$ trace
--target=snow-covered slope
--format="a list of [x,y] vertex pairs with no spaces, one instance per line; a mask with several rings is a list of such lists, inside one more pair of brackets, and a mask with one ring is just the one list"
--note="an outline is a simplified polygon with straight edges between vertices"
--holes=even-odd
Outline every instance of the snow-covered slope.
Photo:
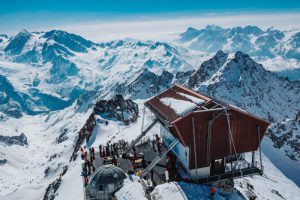
[[[175,47],[169,44],[158,42],[144,42],[127,39],[96,44],[77,35],[57,30],[46,32],[30,32],[23,30],[17,35],[8,39],[3,40],[3,49],[0,48],[0,74],[6,77],[12,84],[16,91],[22,92],[30,96],[42,99],[42,103],[33,103],[35,108],[44,111],[62,109],[72,104],[81,94],[99,90],[102,96],[106,96],[111,94],[105,92],[110,90],[117,91],[127,85],[131,84],[132,80],[140,76],[146,68],[151,73],[164,76],[167,73],[178,74],[178,79],[183,79],[184,72],[193,70],[195,64],[204,60],[206,56],[194,51]],[[50,99],[58,98],[64,101],[59,103],[58,108],[42,104],[51,104]],[[162,80],[157,82],[164,82],[163,77]],[[136,97],[145,97],[140,95]]]
[[76,113],[73,106],[64,110],[51,113],[50,115],[42,115],[32,116],[24,115],[21,119],[11,118],[5,119],[0,121],[0,135],[9,137],[24,134],[28,144],[24,145],[15,144],[9,145],[0,140],[0,156],[1,160],[6,160],[5,164],[1,165],[0,182],[0,199],[22,199],[26,196],[27,199],[42,199],[49,184],[55,180],[63,170],[64,167],[70,165],[69,160],[73,150],[74,142],[79,130],[83,125],[85,121],[81,119],[86,119],[91,112],[83,113]]

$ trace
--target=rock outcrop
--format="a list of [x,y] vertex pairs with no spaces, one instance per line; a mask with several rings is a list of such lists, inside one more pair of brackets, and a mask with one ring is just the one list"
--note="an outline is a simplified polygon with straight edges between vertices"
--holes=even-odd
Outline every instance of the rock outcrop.
[[99,114],[100,115],[104,118],[121,121],[125,123],[125,125],[132,123],[137,121],[138,115],[139,114],[138,105],[130,99],[126,100],[124,99],[122,95],[117,95],[112,98],[113,99],[107,100],[101,100],[97,102],[94,108],[94,110],[95,114]]
[[22,133],[18,136],[6,136],[0,135],[0,142],[1,142],[9,146],[14,145],[26,146],[28,145],[27,138],[24,133]]

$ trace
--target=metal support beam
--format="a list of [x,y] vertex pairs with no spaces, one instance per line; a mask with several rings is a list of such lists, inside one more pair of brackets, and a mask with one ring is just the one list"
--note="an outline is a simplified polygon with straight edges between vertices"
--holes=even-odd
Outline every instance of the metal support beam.
[[195,113],[199,113],[206,112],[219,111],[224,110],[224,108],[217,108],[213,109],[201,110],[197,110],[193,112]]
[[254,167],[255,163],[255,151],[252,151],[252,167]]
[[258,134],[259,139],[258,137],[259,146],[259,150],[260,160],[260,164],[262,172],[263,172],[262,158],[261,153],[261,148],[260,133],[260,126],[257,126]]
[[[225,111],[218,113],[217,115],[212,118],[214,119],[209,120],[208,125],[207,143],[206,150],[206,166],[209,166],[211,161],[211,157],[210,153],[211,149],[211,134],[213,122],[218,118],[224,114],[225,114]],[[224,108],[220,109],[222,110],[226,109]],[[216,110],[215,108],[214,110]]]
[[141,175],[141,177],[143,177],[149,173],[160,161],[164,157],[165,157],[168,152],[174,148],[179,141],[179,139],[175,139],[170,145],[153,160],[143,171]]
[[141,132],[141,133],[131,144],[128,148],[124,151],[123,156],[126,156],[129,152],[141,139],[142,138],[147,134],[147,132],[151,130],[152,127],[153,129],[153,127],[159,120],[156,118],[145,130]]
[[[193,134],[193,138],[194,152],[194,158],[195,164],[196,170],[197,168],[198,170],[197,163],[197,150],[196,139],[195,130],[194,117],[192,117],[192,122]],[[197,177],[198,175],[197,170],[196,171],[196,179],[197,181]]]
[[208,128],[207,141],[206,157],[206,166],[209,166],[210,165],[210,161],[211,155],[210,156],[211,144],[211,132],[213,120],[209,120],[208,124]]

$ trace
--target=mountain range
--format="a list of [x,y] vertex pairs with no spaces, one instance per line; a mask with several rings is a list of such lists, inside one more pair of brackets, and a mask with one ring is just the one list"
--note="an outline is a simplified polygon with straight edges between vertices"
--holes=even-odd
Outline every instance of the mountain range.
[[[16,184],[23,184],[20,195],[39,187],[37,196],[43,196],[45,188],[56,179],[66,166],[72,170],[76,165],[67,161],[73,151],[78,132],[90,115],[96,102],[110,99],[119,94],[138,103],[140,109],[144,100],[161,92],[176,82],[199,92],[231,104],[270,121],[272,123],[267,136],[272,142],[273,148],[279,149],[298,166],[300,157],[299,119],[300,103],[300,78],[296,72],[300,58],[299,54],[300,34],[296,31],[281,31],[271,28],[263,30],[255,26],[225,28],[211,25],[199,30],[190,27],[172,43],[127,39],[96,43],[74,34],[59,30],[54,30],[47,32],[30,32],[23,30],[15,36],[0,35],[0,145],[0,160],[5,176],[0,176],[0,197],[15,198],[14,190],[18,188]],[[4,142],[14,140],[20,136],[22,141],[26,140],[27,145],[22,145],[18,142],[8,145]],[[291,64],[273,67],[273,63],[276,59]],[[25,174],[24,178],[18,177],[14,182],[6,179],[11,176],[16,177]],[[23,153],[31,155],[19,160]],[[248,187],[243,182],[239,187]],[[254,185],[256,181],[246,180]],[[37,180],[31,180],[33,175]],[[14,168],[13,172],[8,168]],[[135,125],[125,125],[130,127]]]

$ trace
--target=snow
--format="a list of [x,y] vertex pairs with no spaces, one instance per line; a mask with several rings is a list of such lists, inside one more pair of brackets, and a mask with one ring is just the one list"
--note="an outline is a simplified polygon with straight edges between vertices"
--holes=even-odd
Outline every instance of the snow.
[[[109,120],[108,126],[101,122],[102,121],[106,120],[100,117],[102,116],[96,116],[97,119],[100,119],[93,131],[93,133],[92,137],[94,137],[92,141],[86,146],[92,146],[96,149],[98,149],[99,145],[106,145],[107,141],[116,142],[120,140],[131,141],[135,139],[141,132],[142,122],[142,116],[140,115],[137,120],[137,122],[133,123],[128,126],[126,126],[121,122]],[[146,109],[145,115],[144,130],[154,119],[152,113]],[[147,134],[144,138],[154,137],[154,135],[159,133],[159,126],[155,125]],[[143,113],[143,106],[144,100],[136,100],[138,101],[134,101],[138,104],[139,108],[139,113]]]
[[[206,200],[211,198],[210,191],[211,186],[203,185],[199,185],[190,183],[180,182],[172,182],[163,184],[157,186],[151,194],[151,195],[153,199],[168,200],[187,200],[185,199],[194,200]],[[214,196],[214,200],[242,200],[243,198],[239,196],[240,195],[236,192],[231,193],[225,195],[225,194],[217,190]]]
[[139,177],[133,176],[130,177],[125,179],[124,182],[124,186],[115,194],[118,200],[147,200],[146,196],[145,198],[145,193],[143,189],[142,184],[139,182],[141,181]]
[[[71,175],[66,174],[62,179],[64,184],[64,179],[73,181],[68,183],[74,188],[78,188],[78,181],[80,177],[79,167],[73,169],[72,165],[69,161],[73,148],[74,141],[78,131],[83,125],[85,121],[91,112],[91,110],[85,113],[75,113],[74,107],[72,106],[64,110],[53,112],[49,115],[25,116],[19,119],[10,118],[5,121],[0,121],[0,130],[6,130],[2,134],[9,136],[18,135],[23,132],[26,136],[28,141],[28,146],[20,146],[16,145],[8,146],[0,144],[0,156],[7,159],[7,163],[1,167],[0,180],[0,199],[20,199],[25,196],[29,199],[37,200],[43,197],[47,187],[51,183],[59,176],[64,166],[69,165]],[[57,139],[63,129],[67,130],[66,135],[68,139],[61,143],[57,143]],[[76,195],[80,198],[82,191],[78,190]],[[49,173],[46,177],[45,170],[50,167]],[[79,187],[83,188],[81,182]],[[73,175],[78,173],[78,177]]]
[[84,199],[84,193],[83,185],[82,176],[80,176],[82,170],[82,166],[79,158],[76,162],[71,164],[68,171],[64,177],[63,175],[61,186],[59,187],[58,194],[55,199],[60,200],[76,200],[76,199],[80,200]]
[[194,97],[194,96],[183,93],[178,92],[176,93],[190,100],[196,104],[199,105],[203,104],[205,101],[206,100],[200,99],[202,98]]
[[[262,176],[258,175],[235,180],[235,186],[241,193],[249,198],[250,192],[256,195],[258,200],[259,199],[281,200],[280,199],[298,200],[300,196],[300,190],[298,186],[292,181],[285,176],[280,170],[276,168],[268,158],[262,153],[262,158],[264,169],[264,175]],[[251,153],[246,154],[246,158],[249,162],[251,160]],[[254,157],[259,158],[258,151]],[[253,188],[252,190],[251,185]]]
[[188,101],[176,99],[168,97],[164,97],[166,98],[161,98],[160,101],[165,105],[171,108],[177,114],[181,116],[185,115],[186,114],[191,111],[197,107],[197,104]]
[[[300,191],[297,185],[283,175],[268,159],[265,155],[262,155],[264,167],[264,175],[262,176],[257,175],[249,177],[240,178],[235,180],[235,188],[239,191],[235,191],[232,193],[225,193],[216,189],[215,199],[217,200],[230,199],[228,200],[248,199],[254,194],[258,200],[267,199],[272,200],[281,199],[286,198],[284,199],[294,200],[298,199],[300,195]],[[184,200],[189,199],[191,200],[210,199],[210,187],[205,185],[199,185],[190,183],[180,182],[173,182],[162,184],[157,186],[151,194],[153,199],[170,200]],[[251,159],[251,155],[247,153],[246,157],[248,160]],[[257,159],[259,155],[257,153],[256,157]]]

